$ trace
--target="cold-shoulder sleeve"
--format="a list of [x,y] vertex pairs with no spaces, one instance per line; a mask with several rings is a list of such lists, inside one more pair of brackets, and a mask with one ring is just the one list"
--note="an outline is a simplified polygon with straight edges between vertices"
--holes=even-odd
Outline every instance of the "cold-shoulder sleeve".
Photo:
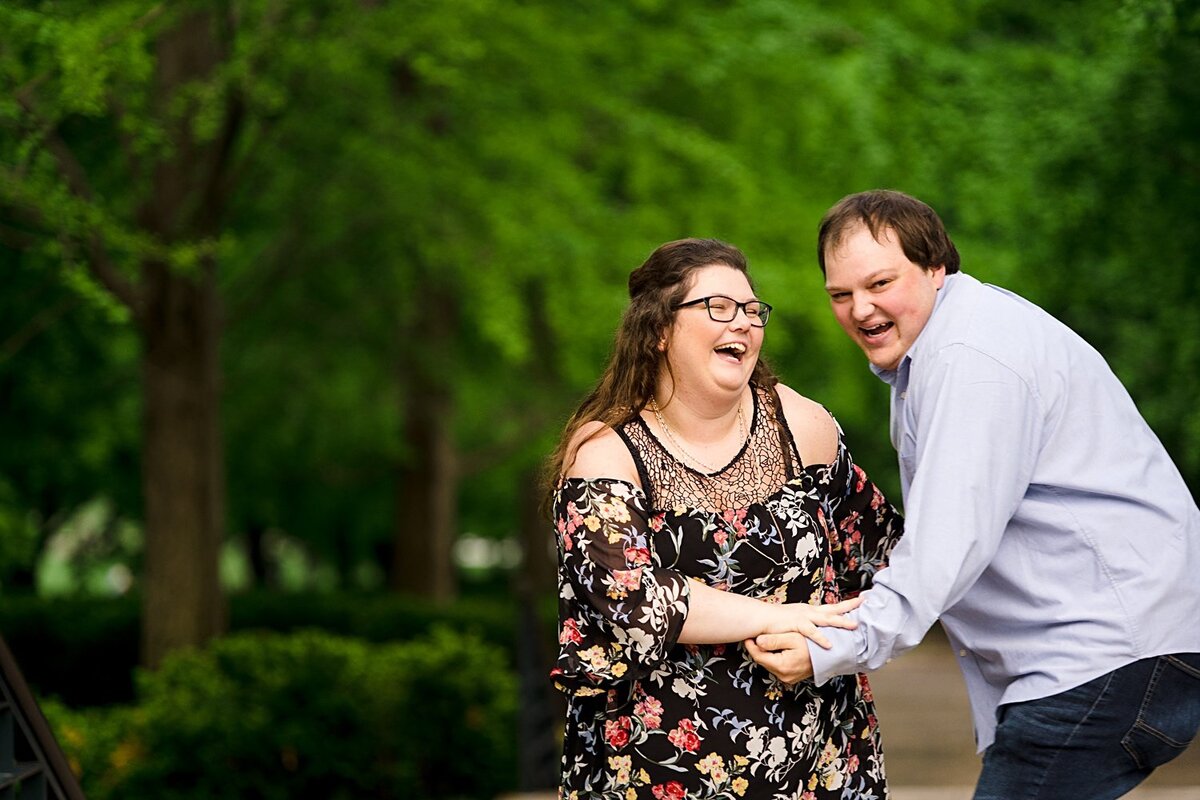
[[680,572],[660,567],[650,537],[652,523],[642,491],[633,485],[616,479],[566,479],[561,484],[555,496],[554,510],[558,555],[559,655],[551,676],[562,691],[574,694],[597,694],[617,683],[648,675],[666,656],[679,637],[687,613],[689,594],[688,579]]
[[838,455],[830,471],[829,494],[831,551],[835,578],[841,599],[848,599],[869,588],[876,573],[887,566],[889,554],[903,533],[903,519],[861,468],[854,463],[839,431]]

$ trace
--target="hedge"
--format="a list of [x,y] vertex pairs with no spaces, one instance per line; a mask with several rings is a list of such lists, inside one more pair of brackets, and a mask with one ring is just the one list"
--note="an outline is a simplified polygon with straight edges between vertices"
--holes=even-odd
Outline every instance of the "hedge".
[[136,704],[75,711],[53,701],[44,708],[90,800],[197,800],[217,797],[278,799],[293,798],[489,798],[516,787],[516,680],[502,650],[479,637],[438,626],[429,634],[402,644],[375,644],[314,631],[291,633],[241,633],[217,641],[204,650],[173,653],[156,672],[138,672]]
[[[39,598],[5,595],[0,603],[0,629],[30,685],[40,697],[56,697],[72,707],[131,702],[135,692],[133,675],[138,662],[140,610],[137,596],[113,598]],[[514,663],[513,651],[517,643],[517,602],[511,597],[466,599],[445,605],[387,594],[367,595],[344,593],[306,594],[263,591],[230,596],[230,632],[261,630],[283,632],[313,628],[373,642],[405,641],[424,635],[439,624],[473,634],[500,649],[507,665]],[[543,646],[554,644],[553,605],[538,609],[544,623]]]

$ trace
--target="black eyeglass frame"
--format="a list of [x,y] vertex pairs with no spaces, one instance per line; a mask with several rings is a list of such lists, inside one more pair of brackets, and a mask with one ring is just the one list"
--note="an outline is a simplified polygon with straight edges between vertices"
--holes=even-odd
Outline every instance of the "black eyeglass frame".
[[[712,295],[673,305],[674,310],[697,305],[703,303],[712,321],[726,323],[731,322],[736,318],[738,311],[744,312],[752,327],[766,328],[773,306],[759,299],[743,302],[739,302],[730,297],[722,295]],[[710,302],[717,299],[725,300],[733,304],[733,313],[726,319],[721,319],[715,316]],[[755,303],[760,307],[758,315],[752,316],[749,312],[747,307]],[[761,322],[755,322],[756,316]]]

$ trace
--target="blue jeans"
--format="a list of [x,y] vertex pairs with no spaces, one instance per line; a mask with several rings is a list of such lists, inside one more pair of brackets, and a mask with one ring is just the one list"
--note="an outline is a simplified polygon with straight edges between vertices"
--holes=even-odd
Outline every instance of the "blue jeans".
[[986,750],[974,800],[1107,800],[1124,795],[1160,766],[1184,751],[1200,727],[1200,652],[1148,658],[1130,664],[1080,686],[1049,697],[1000,706],[995,742]]

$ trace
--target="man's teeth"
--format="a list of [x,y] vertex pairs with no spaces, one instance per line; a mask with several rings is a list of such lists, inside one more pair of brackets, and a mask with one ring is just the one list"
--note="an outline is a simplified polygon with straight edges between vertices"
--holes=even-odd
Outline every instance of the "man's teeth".
[[862,328],[861,330],[868,336],[880,334],[890,327],[891,323],[886,322],[871,328]]

